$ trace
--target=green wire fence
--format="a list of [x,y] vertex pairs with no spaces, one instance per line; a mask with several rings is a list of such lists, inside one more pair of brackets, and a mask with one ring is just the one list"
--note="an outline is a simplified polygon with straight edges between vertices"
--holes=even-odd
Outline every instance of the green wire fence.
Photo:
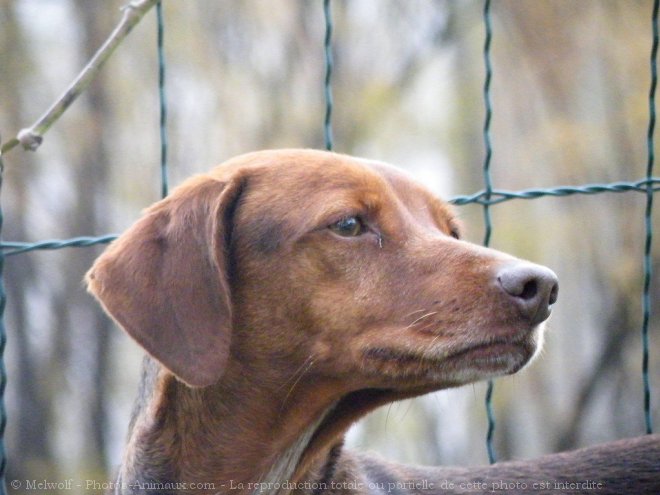
[[[485,153],[483,165],[483,175],[485,187],[484,194],[483,212],[485,228],[483,245],[489,247],[492,235],[492,218],[490,208],[490,201],[493,191],[490,167],[493,152],[490,134],[490,127],[492,119],[492,103],[490,95],[492,76],[491,51],[492,35],[492,27],[490,11],[491,0],[485,0],[484,4],[483,17],[485,32],[484,47],[483,52],[485,71],[483,93],[485,112],[483,134]],[[487,388],[485,396],[485,406],[488,424],[486,438],[486,446],[490,464],[496,463],[496,455],[493,444],[495,425],[495,417],[492,405],[492,399],[494,391],[494,382],[491,378],[487,384]]]
[[[491,0],[484,0],[483,17],[485,36],[483,51],[485,74],[483,89],[485,116],[483,130],[485,153],[483,167],[484,189],[469,195],[454,197],[450,202],[456,205],[478,204],[482,206],[485,224],[484,245],[489,245],[493,229],[490,207],[505,202],[522,199],[529,200],[544,197],[564,197],[574,195],[639,192],[646,194],[645,223],[645,238],[643,258],[644,279],[642,291],[643,319],[641,332],[642,352],[643,408],[646,433],[653,431],[651,412],[651,387],[649,373],[649,327],[651,315],[651,293],[652,261],[651,252],[653,237],[652,219],[654,194],[660,190],[660,177],[654,177],[654,136],[656,115],[655,100],[657,81],[657,61],[658,43],[660,38],[658,20],[660,0],[654,0],[652,15],[652,46],[650,60],[651,81],[648,100],[649,115],[648,130],[646,138],[648,159],[645,178],[632,182],[617,182],[512,191],[493,188],[490,166],[493,150],[490,135],[490,127],[493,115],[491,96],[491,84],[493,73],[491,59],[491,49],[493,34],[491,18]],[[7,461],[3,437],[7,419],[4,402],[4,393],[7,377],[3,356],[6,340],[6,331],[3,319],[6,303],[2,274],[5,258],[38,250],[56,250],[71,247],[83,248],[100,244],[107,244],[118,236],[112,234],[95,237],[79,237],[61,240],[49,240],[31,243],[2,241],[3,214],[0,206],[0,495],[6,494],[5,475]],[[164,23],[162,5],[160,1],[156,5],[157,27],[158,87],[160,107],[161,169],[161,190],[163,198],[168,193],[167,136],[167,102],[165,88]],[[332,75],[334,67],[332,52],[333,26],[331,0],[322,0],[325,23],[324,51],[325,57],[325,76],[324,80],[325,114],[323,125],[325,149],[333,150],[332,115],[333,108],[332,85]],[[486,407],[488,422],[486,442],[490,463],[496,462],[493,440],[495,428],[495,420],[492,406],[493,382],[489,381],[486,395]],[[4,167],[0,153],[0,200]]]
[[[6,492],[5,480],[6,464],[7,463],[4,439],[4,434],[7,420],[4,399],[4,394],[7,382],[7,375],[4,360],[4,353],[6,342],[6,330],[4,324],[4,313],[6,305],[6,296],[4,288],[4,281],[3,274],[5,258],[3,249],[0,249],[0,494],[4,495]],[[4,164],[0,153],[0,194],[1,192],[4,170]],[[3,216],[2,209],[0,206],[0,239],[1,237],[3,222]],[[0,247],[3,245],[0,241]]]
[[642,373],[644,392],[644,408],[646,433],[650,434],[653,430],[651,412],[651,391],[649,373],[649,325],[651,313],[651,302],[650,287],[652,275],[652,263],[651,252],[653,237],[652,219],[653,207],[653,189],[650,182],[653,178],[654,166],[654,137],[656,114],[655,96],[658,76],[657,65],[657,55],[660,36],[658,18],[660,0],[654,0],[652,16],[652,47],[650,59],[651,84],[649,94],[649,119],[647,137],[647,152],[648,156],[646,174],[645,240],[644,259],[643,309],[642,342],[643,353],[642,360]]

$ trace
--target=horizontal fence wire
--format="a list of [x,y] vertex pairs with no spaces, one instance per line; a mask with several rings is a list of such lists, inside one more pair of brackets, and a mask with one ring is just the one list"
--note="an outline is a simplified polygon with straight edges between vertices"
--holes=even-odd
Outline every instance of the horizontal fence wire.
[[115,233],[97,237],[79,237],[57,240],[46,240],[34,243],[22,242],[4,242],[0,243],[0,248],[2,248],[4,256],[9,256],[26,253],[39,250],[56,250],[71,247],[88,247],[100,244],[105,244],[109,243],[117,237]]
[[489,190],[483,190],[468,196],[459,196],[449,200],[454,205],[464,205],[472,203],[483,205],[493,205],[516,199],[533,199],[545,197],[563,197],[575,195],[593,195],[603,193],[639,192],[647,194],[649,190],[656,192],[660,190],[660,177],[651,177],[634,182],[615,182],[600,184],[587,184],[579,186],[559,186],[548,188],[529,189],[517,191],[511,191],[495,189]]

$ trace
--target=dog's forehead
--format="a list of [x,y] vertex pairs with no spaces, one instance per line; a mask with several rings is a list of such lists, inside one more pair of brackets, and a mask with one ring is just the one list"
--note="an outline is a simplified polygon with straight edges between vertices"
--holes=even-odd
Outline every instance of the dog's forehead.
[[238,173],[246,180],[246,197],[243,204],[251,204],[253,215],[260,209],[267,213],[290,217],[295,216],[295,211],[308,213],[313,209],[332,204],[340,208],[343,203],[349,211],[350,204],[367,206],[377,211],[381,206],[395,202],[414,212],[416,217],[423,211],[444,223],[454,217],[452,209],[416,180],[406,171],[387,163],[317,150],[278,150],[251,153],[230,161],[217,169],[220,174],[230,177]]
[[313,150],[280,150],[274,151],[252,153],[229,161],[212,171],[212,175],[223,182],[239,176],[246,185],[244,202],[273,208],[280,204],[284,207],[298,206],[331,199],[341,195],[363,195],[383,194],[386,184],[383,176],[364,162],[348,156]]
[[341,215],[372,214],[392,222],[403,218],[448,232],[456,230],[453,209],[418,182],[406,171],[387,163],[317,150],[279,150],[257,152],[235,158],[214,169],[211,174],[216,180],[227,181],[238,178],[243,184],[239,209],[241,223],[259,239],[258,244],[265,246],[264,251],[273,251],[285,238],[293,238],[305,231],[316,227]]

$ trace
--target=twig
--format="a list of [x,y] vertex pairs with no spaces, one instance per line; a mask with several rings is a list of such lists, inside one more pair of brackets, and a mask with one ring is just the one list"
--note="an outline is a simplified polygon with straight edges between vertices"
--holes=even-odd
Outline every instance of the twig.
[[122,19],[109,37],[63,94],[57,100],[32,126],[19,131],[16,137],[12,138],[2,145],[0,153],[4,154],[20,144],[24,149],[34,151],[39,147],[43,140],[43,135],[59,118],[68,108],[86,89],[95,78],[102,67],[119,45],[127,36],[135,25],[139,23],[147,11],[161,0],[133,0],[122,8],[123,14]]

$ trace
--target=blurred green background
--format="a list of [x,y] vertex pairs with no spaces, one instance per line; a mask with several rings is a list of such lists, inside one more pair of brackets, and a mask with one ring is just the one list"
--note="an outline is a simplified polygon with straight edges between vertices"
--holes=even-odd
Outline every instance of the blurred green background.
[[[496,448],[501,459],[523,458],[643,433],[640,341],[644,194],[629,193],[513,201],[493,208],[493,246],[553,268],[561,280],[560,298],[549,326],[544,354],[524,373],[496,381]],[[498,189],[511,189],[640,180],[645,174],[652,2],[648,0],[493,0],[493,182]],[[407,169],[445,199],[483,189],[483,2],[468,0],[334,0],[334,134],[336,151],[389,161]],[[141,351],[101,313],[81,284],[82,277],[102,247],[33,253],[9,258],[6,265],[8,348],[8,479],[107,480],[119,462],[139,372]],[[324,20],[321,0],[165,0],[171,185],[241,152],[276,147],[323,147]],[[159,151],[155,12],[150,12],[121,46],[93,84],[50,131],[37,154],[15,150],[6,156],[3,195],[5,241],[30,241],[123,231],[159,194]],[[35,120],[55,100],[113,29],[125,0],[0,0],[0,132],[5,140]],[[483,383],[385,407],[350,430],[349,443],[356,448],[376,450],[392,459],[429,464],[478,464],[486,462]],[[459,207],[470,240],[481,242],[484,228],[480,206]],[[652,356],[660,356],[657,321],[651,321]],[[660,359],[651,360],[651,378],[658,382]],[[658,275],[653,276],[652,294],[658,302]],[[652,257],[660,257],[658,241]],[[657,394],[652,401],[658,418]]]

